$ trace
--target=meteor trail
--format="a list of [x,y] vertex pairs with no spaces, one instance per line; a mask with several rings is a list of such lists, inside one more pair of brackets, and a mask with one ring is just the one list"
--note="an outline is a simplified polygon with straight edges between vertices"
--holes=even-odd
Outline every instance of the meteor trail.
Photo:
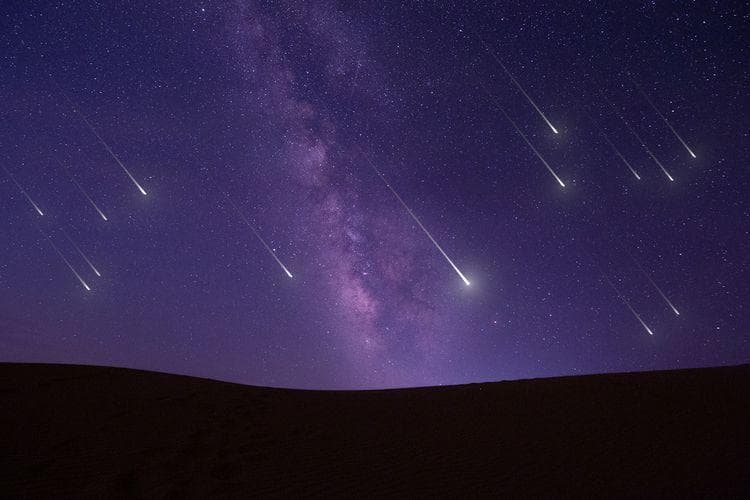
[[619,113],[612,103],[602,94],[602,95],[610,107],[620,119],[624,123],[628,129],[636,138],[647,153],[660,168],[662,171],[671,182],[674,182],[674,179],[671,175],[659,160],[658,160],[645,143],[641,137],[633,128],[624,117],[621,113]]
[[654,110],[657,114],[664,122],[683,146],[693,158],[697,158],[694,153],[663,114],[660,111],[649,97],[633,79],[633,83],[641,94]]
[[619,150],[609,138],[603,129],[595,118],[587,110],[586,113],[589,118],[594,124],[601,136],[608,144],[613,151],[621,160],[627,167],[635,177],[637,180],[641,180],[641,178],[634,168],[631,165],[624,157]]
[[414,213],[390,184],[383,174],[378,170],[372,162],[369,157],[366,157],[372,168],[385,184],[407,212],[422,230],[462,280],[466,286],[470,286],[470,282],[450,258],[425,227],[420,220]]
[[4,165],[3,169],[7,175],[18,188],[40,216],[44,216],[44,214],[35,202],[31,198],[21,185],[18,183]]
[[649,334],[653,336],[654,334],[648,326],[625,298],[619,291],[608,277],[605,274],[604,277],[607,282],[612,288],[618,296],[623,302],[643,327]]
[[70,173],[66,167],[56,158],[55,159],[57,162],[63,169],[68,177],[89,202],[91,205],[97,212],[104,221],[109,221],[105,215],[99,208],[88,194],[78,182],[74,178]]
[[548,170],[563,189],[565,184],[551,167],[532,144],[512,119],[483,84],[479,82],[482,89],[511,124],[522,138],[527,144]]
[[91,290],[89,286],[78,273],[75,269],[60,251],[50,238],[40,229],[37,224],[37,229],[42,235],[50,244],[54,250],[60,257],[75,276],[84,288],[85,290],[89,291]]
[[281,261],[270,246],[266,242],[260,235],[241,210],[233,201],[226,192],[220,189],[223,195],[236,211],[242,220],[250,229],[256,237],[262,244],[268,252],[274,259],[288,277],[293,279],[293,275]]
[[657,291],[662,298],[671,309],[675,315],[679,316],[681,314],[679,312],[670,300],[658,285],[654,281],[644,268],[640,264],[635,258],[630,255],[631,260],[632,260],[642,273]]
[[534,108],[541,117],[555,134],[558,134],[558,130],[556,129],[537,105],[526,92],[520,84],[516,79],[505,66],[491,49],[482,41],[482,42],[486,49],[509,77],[514,84],[525,97]]
[[98,277],[102,277],[100,273],[93,264],[83,252],[80,248],[61,227],[61,231],[67,239],[75,248],[81,256],[87,263],[89,266]]
[[79,115],[90,130],[96,137],[100,143],[119,165],[126,174],[141,193],[142,195],[146,196],[147,194],[143,188],[115,154],[109,146],[103,139],[92,125],[84,114],[59,86],[58,86],[63,96],[77,114]]

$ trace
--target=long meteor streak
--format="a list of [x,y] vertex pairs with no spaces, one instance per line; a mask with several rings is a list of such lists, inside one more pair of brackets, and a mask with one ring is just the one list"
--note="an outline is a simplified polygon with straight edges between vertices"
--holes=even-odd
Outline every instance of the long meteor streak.
[[67,259],[61,252],[51,239],[51,238],[44,233],[37,224],[37,229],[42,235],[50,244],[54,250],[64,262],[70,270],[82,285],[87,292],[91,290],[89,286],[83,279]]
[[60,89],[61,93],[77,114],[79,115],[90,130],[96,137],[100,143],[113,158],[122,169],[137,188],[142,195],[146,196],[147,194],[143,188],[115,154],[109,146],[99,134],[80,109],[67,95],[67,94]]
[[688,152],[692,158],[696,158],[695,154],[667,119],[656,106],[650,98],[637,84],[633,79],[634,84],[641,94],[646,100],[654,110],[657,114],[664,122],[683,146]]
[[638,141],[647,153],[652,159],[659,167],[668,179],[672,182],[674,182],[674,178],[672,176],[663,165],[656,157],[651,151],[641,137],[633,128],[620,112],[619,113],[612,103],[602,94],[608,104],[615,113],[626,126],[631,133],[635,136]]
[[80,248],[65,231],[61,227],[61,232],[74,247],[85,261],[86,261],[89,266],[97,276],[97,277],[101,277],[101,274],[89,259]]
[[586,113],[589,118],[594,124],[601,136],[607,143],[613,151],[621,160],[635,177],[637,180],[641,180],[641,178],[635,169],[631,165],[611,140],[595,118],[587,110]]
[[32,206],[35,210],[40,216],[44,216],[44,214],[37,204],[33,200],[30,196],[20,184],[16,180],[4,165],[3,169],[7,175],[12,181],[19,189],[27,200]]
[[497,101],[495,98],[484,85],[483,83],[479,82],[482,89],[512,125],[521,137],[531,149],[563,189],[565,184],[532,144],[526,136],[507,113],[501,105]]
[[553,125],[542,111],[527,93],[513,75],[500,60],[494,52],[483,42],[482,42],[487,50],[501,67],[518,89],[525,97],[545,122],[556,135],[558,131]]
[[257,238],[289,278],[293,278],[293,275],[281,261],[273,250],[261,236],[255,228],[245,216],[242,211],[234,202],[227,193],[222,190],[221,191],[223,195],[236,211],[242,220],[250,229]]
[[71,181],[78,189],[89,202],[96,211],[104,221],[108,221],[106,216],[100,209],[93,200],[83,188],[75,179],[70,173],[66,167],[56,158],[55,159],[57,162],[63,169],[68,177]]
[[613,282],[605,275],[603,276],[607,282],[612,288],[618,296],[623,302],[634,316],[648,333],[653,336],[654,334],[653,332],[634,309],[627,300],[620,292],[615,286]]
[[422,230],[462,280],[466,286],[469,286],[471,283],[460,270],[425,227],[416,215],[404,201],[391,185],[385,177],[375,166],[369,158],[368,156],[367,159],[373,169],[412,218]]

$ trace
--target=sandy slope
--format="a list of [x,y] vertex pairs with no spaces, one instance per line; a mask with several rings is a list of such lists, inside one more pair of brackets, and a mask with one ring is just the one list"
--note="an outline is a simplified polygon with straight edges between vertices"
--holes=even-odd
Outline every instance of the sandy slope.
[[101,367],[0,364],[0,496],[53,496],[116,495],[194,497],[307,494],[330,497],[341,495],[468,495],[501,493],[525,496],[552,495],[703,496],[750,495],[750,366],[665,372],[561,378],[437,388],[363,392],[316,392],[259,388],[179,376]]

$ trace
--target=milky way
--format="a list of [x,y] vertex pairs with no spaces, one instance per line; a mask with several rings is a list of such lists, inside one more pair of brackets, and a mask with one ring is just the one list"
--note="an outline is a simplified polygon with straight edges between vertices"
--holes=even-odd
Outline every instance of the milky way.
[[[749,83],[739,18],[721,6],[664,6],[504,5],[353,5],[329,2],[136,2],[118,6],[13,5],[0,33],[0,61],[8,70],[0,88],[4,104],[0,190],[0,333],[0,360],[109,364],[191,374],[254,384],[317,388],[365,388],[457,383],[570,374],[725,364],[750,360],[746,323],[750,211],[745,89]],[[388,177],[384,184],[370,165]]]

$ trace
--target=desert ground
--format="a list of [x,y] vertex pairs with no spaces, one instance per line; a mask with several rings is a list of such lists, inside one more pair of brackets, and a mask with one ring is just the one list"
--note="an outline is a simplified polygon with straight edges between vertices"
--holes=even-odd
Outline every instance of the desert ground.
[[307,391],[246,386],[183,376],[106,367],[0,363],[0,496],[13,498],[60,497],[188,497],[201,498],[267,496],[349,496],[444,497],[509,496],[746,497],[750,495],[750,365],[716,368],[526,380],[444,387],[372,391]]

